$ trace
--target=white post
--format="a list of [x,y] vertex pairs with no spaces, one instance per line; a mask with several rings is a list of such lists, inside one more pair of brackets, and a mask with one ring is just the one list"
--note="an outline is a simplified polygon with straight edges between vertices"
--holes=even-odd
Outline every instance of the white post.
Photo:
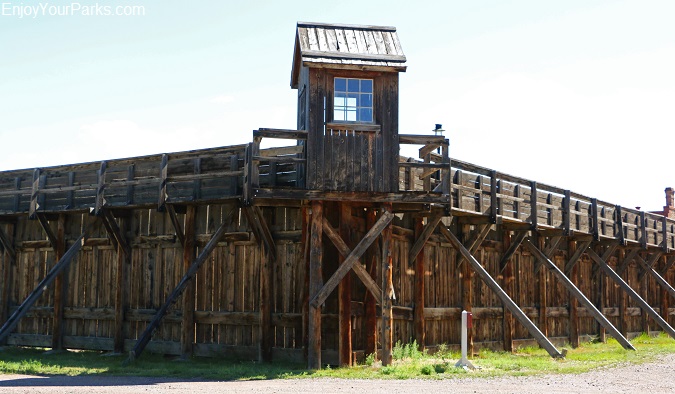
[[461,331],[461,357],[459,361],[454,365],[457,367],[461,367],[465,369],[475,369],[472,363],[468,360],[467,356],[468,340],[468,323],[471,312],[464,311],[462,312]]

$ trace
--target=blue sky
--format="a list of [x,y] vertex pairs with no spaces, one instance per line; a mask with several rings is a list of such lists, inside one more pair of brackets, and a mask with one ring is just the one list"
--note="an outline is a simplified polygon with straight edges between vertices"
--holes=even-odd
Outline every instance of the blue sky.
[[[663,188],[675,185],[670,145],[675,127],[675,29],[672,24],[675,2],[667,1],[355,1],[135,1],[0,1],[0,170],[27,168],[245,143],[251,140],[251,130],[261,127],[295,128],[296,92],[289,85],[296,21],[312,21],[396,26],[409,66],[400,79],[400,133],[428,133],[436,122],[445,125],[454,157],[626,206],[657,210],[664,204]],[[11,10],[16,6],[144,6],[143,16],[19,16]]]

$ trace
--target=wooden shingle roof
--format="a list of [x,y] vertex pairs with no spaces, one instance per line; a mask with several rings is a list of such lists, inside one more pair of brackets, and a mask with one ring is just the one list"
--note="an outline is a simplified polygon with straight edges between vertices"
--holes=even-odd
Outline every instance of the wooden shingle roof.
[[302,65],[319,67],[387,71],[406,71],[406,58],[402,50],[395,27],[298,22],[297,27],[292,71],[291,86],[297,88],[300,69]]

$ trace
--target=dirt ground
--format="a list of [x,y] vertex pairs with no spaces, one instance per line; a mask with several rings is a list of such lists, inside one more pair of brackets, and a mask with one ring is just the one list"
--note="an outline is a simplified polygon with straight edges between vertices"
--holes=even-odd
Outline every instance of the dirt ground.
[[575,375],[551,375],[532,377],[513,377],[484,379],[472,378],[437,380],[372,380],[306,379],[254,381],[230,381],[224,382],[161,378],[86,376],[77,377],[55,376],[0,375],[0,393],[47,393],[52,394],[75,393],[116,393],[193,393],[197,392],[216,393],[340,393],[367,392],[371,394],[407,394],[419,392],[436,393],[448,392],[459,393],[585,393],[675,393],[675,353],[653,362],[640,365],[627,365]]

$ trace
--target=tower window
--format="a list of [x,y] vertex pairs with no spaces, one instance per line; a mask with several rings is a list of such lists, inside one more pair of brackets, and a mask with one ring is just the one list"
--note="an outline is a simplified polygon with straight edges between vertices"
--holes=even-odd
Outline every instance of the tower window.
[[373,122],[373,79],[334,78],[334,121],[357,122]]

